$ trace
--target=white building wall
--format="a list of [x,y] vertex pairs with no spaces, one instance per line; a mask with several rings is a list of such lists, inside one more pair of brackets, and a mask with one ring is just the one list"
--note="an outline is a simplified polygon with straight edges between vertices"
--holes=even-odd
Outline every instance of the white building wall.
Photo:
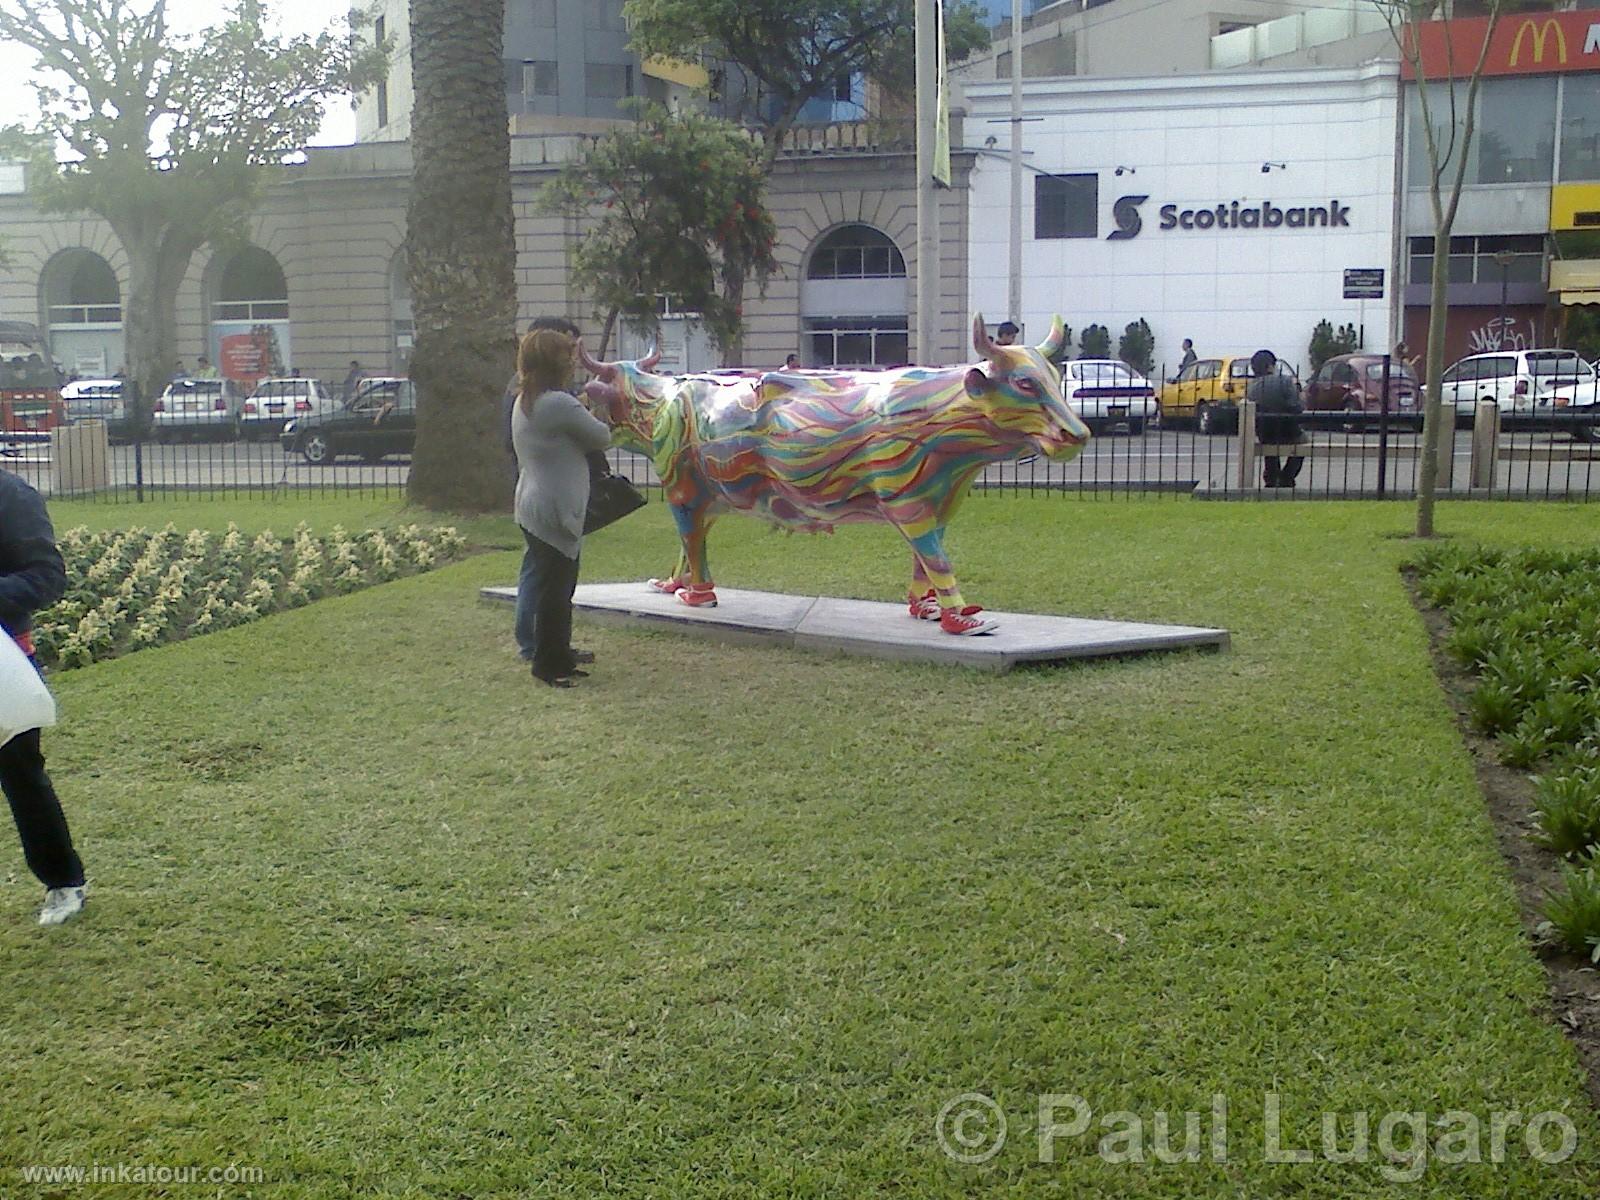
[[[1381,266],[1392,289],[1397,85],[1393,63],[1365,67],[1134,79],[1056,79],[1024,81],[1023,318],[1029,337],[1041,334],[1056,311],[1078,332],[1092,322],[1109,327],[1113,346],[1125,325],[1144,317],[1155,333],[1157,362],[1175,364],[1186,336],[1204,358],[1268,347],[1293,362],[1302,362],[1316,322],[1365,324],[1367,347],[1391,343],[1387,302],[1343,300],[1343,269]],[[969,265],[972,302],[993,321],[1006,314],[1009,252],[1009,125],[988,123],[1009,113],[1009,87],[985,84],[967,88],[967,128],[996,130],[996,155],[980,155],[972,177]],[[1161,207],[1196,210],[1237,201],[1252,208],[1268,200],[1279,209],[1340,204],[1348,207],[1348,228],[1161,229]],[[1096,173],[1099,185],[1097,237],[1035,239],[1033,178],[1038,174]],[[1111,241],[1117,198],[1145,194],[1138,236]]]

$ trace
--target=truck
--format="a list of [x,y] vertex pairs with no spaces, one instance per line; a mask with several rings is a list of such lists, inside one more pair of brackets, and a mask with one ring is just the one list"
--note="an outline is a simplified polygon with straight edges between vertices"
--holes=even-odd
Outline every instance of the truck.
[[68,423],[67,411],[60,391],[60,378],[51,358],[47,341],[37,326],[21,321],[0,321],[0,441],[42,440],[55,428]]

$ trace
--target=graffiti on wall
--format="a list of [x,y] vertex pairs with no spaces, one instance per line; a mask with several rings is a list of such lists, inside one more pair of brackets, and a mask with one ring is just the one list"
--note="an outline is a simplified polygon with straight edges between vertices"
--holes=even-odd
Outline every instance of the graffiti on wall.
[[1538,337],[1535,323],[1532,319],[1520,321],[1512,316],[1503,317],[1495,316],[1466,331],[1468,352],[1473,354],[1501,351],[1519,351],[1533,348],[1538,345]]

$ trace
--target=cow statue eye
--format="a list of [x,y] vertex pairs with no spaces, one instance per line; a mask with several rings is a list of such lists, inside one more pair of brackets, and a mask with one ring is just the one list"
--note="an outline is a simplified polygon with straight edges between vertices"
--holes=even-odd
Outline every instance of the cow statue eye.
[[1033,395],[1037,393],[1038,387],[1035,381],[1030,378],[1023,377],[1018,379],[1015,384],[1018,390],[1024,394]]

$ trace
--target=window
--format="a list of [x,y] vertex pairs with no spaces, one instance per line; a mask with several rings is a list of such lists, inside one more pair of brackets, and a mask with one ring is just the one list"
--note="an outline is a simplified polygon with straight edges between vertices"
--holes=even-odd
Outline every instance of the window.
[[1570,379],[1577,378],[1587,381],[1592,379],[1593,371],[1577,354],[1568,352],[1529,352],[1525,355],[1530,374],[1537,378],[1558,377]]
[[1238,358],[1231,361],[1229,368],[1229,379],[1249,378],[1252,374],[1250,360],[1246,358]]
[[553,97],[559,95],[557,64],[552,61],[521,60],[521,86],[517,89],[525,96],[536,96]]
[[840,102],[848,102],[852,100],[852,80],[849,74],[840,75],[834,82],[833,89],[833,100]]
[[[1501,283],[1503,270],[1505,283],[1541,283],[1544,278],[1545,240],[1542,234],[1528,235],[1492,235],[1451,237],[1447,281],[1452,284],[1483,283]],[[1410,283],[1425,284],[1431,282],[1433,238],[1420,237],[1410,239]]]
[[844,366],[859,367],[903,365],[909,361],[908,318],[885,316],[864,318],[810,319],[806,322],[810,346],[809,360],[814,367]]
[[633,95],[632,65],[590,63],[585,66],[585,85],[586,95],[592,98],[609,99],[621,99]]
[[1041,175],[1035,177],[1035,239],[1093,238],[1098,236],[1098,174],[1075,174],[1071,175]]
[[811,279],[870,279],[905,278],[907,274],[903,256],[888,236],[868,226],[850,225],[835,230],[824,238],[813,253],[808,266],[807,277]]
[[[1454,153],[1458,151],[1464,129],[1468,80],[1437,80],[1427,84],[1427,101],[1441,168],[1447,172],[1454,166]],[[1413,85],[1406,92],[1409,187],[1428,188],[1430,181],[1430,167],[1423,127],[1420,89]],[[1482,137],[1475,135],[1468,152],[1466,180],[1476,180]],[[1454,116],[1454,133],[1452,137],[1452,109]]]
[[1479,159],[1477,177],[1478,183],[1548,182],[1552,178],[1557,80],[1552,76],[1514,78],[1504,77],[1483,80],[1479,96],[1479,117],[1476,135]]
[[281,320],[290,317],[286,280],[281,268],[271,254],[257,247],[247,247],[236,254],[228,261],[221,274],[213,307],[213,321],[246,321]]
[[1479,361],[1478,379],[1497,378],[1509,378],[1516,374],[1516,358],[1509,356],[1497,356]]
[[1119,362],[1087,362],[1077,361],[1070,364],[1070,371],[1072,378],[1088,386],[1118,387],[1131,385],[1138,382],[1132,369]]
[[1199,380],[1212,380],[1219,377],[1220,369],[1220,360],[1207,360],[1196,364],[1198,369],[1196,377]]
[[1331,375],[1331,381],[1336,384],[1343,385],[1355,385],[1358,381],[1356,370],[1349,362],[1342,362],[1335,365]]
[[1600,181],[1600,78],[1588,71],[1564,77],[1562,83],[1561,176],[1563,181],[1578,180]]

